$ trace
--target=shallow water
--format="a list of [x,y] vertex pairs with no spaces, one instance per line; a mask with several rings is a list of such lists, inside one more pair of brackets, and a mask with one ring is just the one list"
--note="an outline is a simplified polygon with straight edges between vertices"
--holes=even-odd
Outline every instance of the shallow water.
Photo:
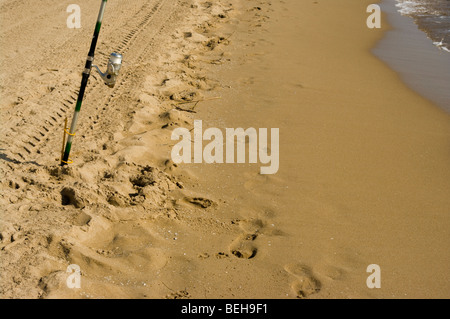
[[426,32],[429,38],[433,40],[434,44],[450,54],[450,1],[446,0],[397,0],[396,6],[401,14],[407,15],[413,18],[415,22],[422,31]]
[[[406,3],[411,4],[419,1],[403,1],[403,6],[399,8],[396,0],[383,0],[380,4],[382,11],[386,13],[388,22],[393,28],[387,32],[383,38],[373,50],[374,54],[387,64],[394,70],[399,73],[403,81],[414,90],[440,107],[450,112],[450,53],[432,44],[437,40],[430,39],[427,34],[420,30],[414,19],[409,16],[402,15],[399,10],[412,15],[411,11],[405,11],[407,7]],[[414,15],[418,16],[417,12],[421,12],[416,8]],[[436,27],[434,30],[436,37],[438,33]]]

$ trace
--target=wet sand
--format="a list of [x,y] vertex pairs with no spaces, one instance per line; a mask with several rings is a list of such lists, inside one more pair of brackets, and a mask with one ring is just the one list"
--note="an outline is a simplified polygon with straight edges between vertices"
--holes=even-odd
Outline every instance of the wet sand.
[[[262,29],[246,36],[244,30],[233,35],[235,42],[248,44],[231,53],[240,56],[234,68],[224,67],[220,75],[231,87],[218,102],[201,109],[200,115],[208,119],[211,127],[280,127],[280,171],[275,175],[258,175],[259,165],[236,167],[230,165],[198,166],[198,176],[206,176],[206,185],[202,190],[217,189],[215,194],[227,194],[227,202],[234,203],[230,209],[246,219],[257,216],[267,225],[274,225],[284,235],[260,239],[254,272],[272,262],[289,273],[289,279],[294,287],[299,278],[308,277],[320,283],[320,292],[309,297],[349,298],[362,297],[396,298],[447,297],[449,292],[448,282],[441,277],[449,263],[448,247],[449,174],[448,159],[449,119],[446,113],[411,90],[401,82],[400,77],[369,52],[384,32],[364,28],[365,9],[369,2],[337,4],[324,1],[319,3],[273,4],[269,20]],[[367,265],[379,264],[382,271],[382,290],[369,290],[365,283]],[[270,278],[268,273],[262,278]]]

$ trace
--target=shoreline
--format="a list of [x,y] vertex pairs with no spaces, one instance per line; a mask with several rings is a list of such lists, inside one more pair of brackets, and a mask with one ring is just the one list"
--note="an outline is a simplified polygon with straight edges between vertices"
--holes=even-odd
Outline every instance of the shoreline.
[[432,40],[427,36],[425,32],[420,30],[418,26],[411,17],[401,15],[395,6],[395,0],[383,0],[380,5],[381,9],[386,15],[388,22],[392,27],[377,44],[372,51],[379,59],[383,61],[391,68],[396,71],[405,83],[414,90],[447,112],[450,112],[450,94],[448,89],[450,86],[450,53],[441,51],[434,45]]
[[[364,29],[366,1],[361,4],[346,3],[341,7],[332,3],[275,5],[262,31],[251,36],[235,39],[241,46],[235,50],[241,62],[219,71],[220,76],[232,88],[220,99],[198,110],[205,127],[280,127],[280,170],[276,175],[260,176],[255,166],[198,165],[186,167],[197,176],[205,176],[200,190],[225,199],[227,206],[223,213],[229,210],[241,220],[258,220],[264,225],[275,227],[280,236],[267,236],[253,243],[258,249],[250,273],[262,274],[263,278],[270,277],[270,273],[263,273],[267,264],[275,261],[275,269],[283,269],[290,277],[293,289],[286,295],[299,294],[295,277],[321,286],[315,293],[305,293],[310,298],[412,298],[448,296],[448,286],[432,275],[444,270],[448,263],[446,233],[438,224],[448,224],[446,213],[450,204],[443,193],[450,185],[440,174],[448,175],[446,147],[449,135],[448,114],[407,87],[396,73],[370,52],[386,32],[387,24],[380,31]],[[365,288],[366,268],[371,263],[378,263],[385,275],[383,289],[372,290]],[[424,215],[432,214],[435,220],[425,222]],[[429,245],[434,245],[435,252],[428,251]],[[337,30],[329,30],[328,25],[334,25]],[[430,189],[422,189],[424,181]],[[307,30],[315,30],[313,36]]]

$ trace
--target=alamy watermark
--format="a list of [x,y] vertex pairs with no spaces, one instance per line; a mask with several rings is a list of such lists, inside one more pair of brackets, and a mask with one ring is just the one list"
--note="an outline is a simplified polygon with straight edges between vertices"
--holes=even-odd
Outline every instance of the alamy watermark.
[[381,28],[381,9],[379,5],[375,4],[371,4],[367,7],[366,11],[367,13],[371,13],[367,19],[366,22],[367,27],[371,29],[377,28]]
[[[225,128],[225,135],[219,128],[208,128],[203,133],[202,120],[194,120],[193,136],[188,128],[176,128],[172,133],[171,140],[182,140],[174,145],[171,154],[173,162],[177,164],[182,163],[245,163],[248,156],[248,163],[254,164],[259,162],[265,166],[260,167],[260,174],[276,174],[279,168],[279,128],[271,128],[270,133],[270,148],[268,145],[268,128],[262,128],[256,129],[251,127],[245,130],[242,128]],[[203,147],[203,141],[209,141],[207,145]]]
[[[66,21],[67,27],[71,29],[77,29],[81,28],[81,9],[79,5],[75,4],[69,4],[66,10],[67,13],[70,13]],[[381,28],[381,9],[379,5],[375,4],[370,4],[366,10],[367,13],[371,13],[367,19],[366,22],[367,27],[371,29],[376,28]]]
[[379,265],[375,264],[372,264],[367,267],[366,272],[371,273],[368,277],[366,281],[366,284],[369,289],[377,288],[381,288],[381,269]]
[[66,21],[67,27],[71,29],[77,29],[81,28],[81,9],[79,5],[75,4],[71,4],[67,7],[66,12],[70,14]]
[[66,284],[68,288],[72,289],[77,288],[81,288],[81,267],[75,264],[70,264],[67,268],[66,272],[70,274],[67,278],[66,280]]

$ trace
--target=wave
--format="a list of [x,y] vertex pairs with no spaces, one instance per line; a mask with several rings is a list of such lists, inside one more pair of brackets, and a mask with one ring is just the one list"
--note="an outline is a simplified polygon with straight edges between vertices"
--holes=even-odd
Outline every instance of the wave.
[[396,0],[396,6],[397,10],[400,14],[412,17],[421,30],[427,33],[428,37],[432,40],[434,45],[441,50],[450,53],[450,1],[446,0]]

